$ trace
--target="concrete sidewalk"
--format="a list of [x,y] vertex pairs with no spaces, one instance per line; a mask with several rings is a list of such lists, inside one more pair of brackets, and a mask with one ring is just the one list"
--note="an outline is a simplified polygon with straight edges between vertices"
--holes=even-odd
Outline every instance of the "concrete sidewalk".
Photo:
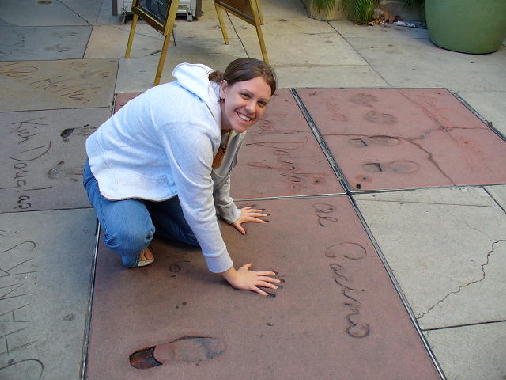
[[[4,0],[0,4],[0,120],[1,124],[0,251],[0,379],[79,379],[84,372],[83,361],[87,351],[91,295],[95,268],[96,222],[80,184],[85,138],[111,114],[115,93],[139,92],[152,86],[163,38],[145,23],[138,26],[130,60],[123,57],[130,26],[111,16],[110,0],[52,0],[48,1]],[[401,292],[447,379],[503,379],[506,374],[506,269],[506,185],[500,183],[470,186],[449,186],[349,194],[361,211],[378,251],[385,258]],[[390,26],[358,26],[346,21],[323,22],[309,19],[300,0],[263,0],[264,33],[270,58],[282,88],[444,88],[451,91],[492,124],[495,129],[506,136],[506,46],[493,54],[481,56],[467,55],[438,49],[429,41],[426,30]],[[178,20],[175,32],[177,46],[170,46],[162,82],[171,81],[171,69],[181,61],[199,62],[221,70],[236,57],[261,57],[254,29],[236,18],[226,19],[231,42],[224,46],[211,0],[203,0],[204,16],[195,21]]]

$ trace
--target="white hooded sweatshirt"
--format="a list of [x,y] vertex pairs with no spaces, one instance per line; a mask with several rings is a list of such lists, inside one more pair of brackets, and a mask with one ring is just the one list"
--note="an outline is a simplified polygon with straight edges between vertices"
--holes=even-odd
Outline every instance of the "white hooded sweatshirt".
[[130,101],[107,121],[86,140],[86,149],[91,170],[97,180],[102,195],[111,201],[131,198],[161,201],[177,195],[186,219],[201,246],[208,268],[213,272],[224,272],[233,265],[220,232],[216,212],[230,223],[238,219],[240,213],[229,194],[230,172],[235,164],[237,152],[244,138],[244,133],[238,134],[233,132],[221,167],[213,171],[211,164],[221,142],[221,112],[219,102],[219,85],[209,81],[208,76],[213,70],[204,65],[183,63],[177,66],[172,73],[176,81],[154,87]]

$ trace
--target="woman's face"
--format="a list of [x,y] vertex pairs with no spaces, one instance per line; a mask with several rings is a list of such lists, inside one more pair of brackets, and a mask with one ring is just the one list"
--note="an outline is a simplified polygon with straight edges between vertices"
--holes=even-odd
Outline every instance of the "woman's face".
[[241,81],[229,86],[226,81],[222,81],[220,88],[220,97],[225,100],[221,104],[221,124],[222,130],[233,130],[239,133],[246,131],[249,127],[257,122],[262,117],[266,107],[271,97],[271,91],[270,87],[262,77],[256,77],[247,81]]

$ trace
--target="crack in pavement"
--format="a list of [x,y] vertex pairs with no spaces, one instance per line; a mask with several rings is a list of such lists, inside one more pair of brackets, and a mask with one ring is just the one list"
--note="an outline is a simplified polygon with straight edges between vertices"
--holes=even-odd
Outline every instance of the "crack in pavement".
[[424,312],[415,316],[418,320],[422,318],[433,310],[437,306],[441,304],[447,300],[451,295],[455,295],[461,292],[465,288],[469,286],[483,281],[486,277],[485,267],[489,264],[490,258],[493,255],[496,248],[494,246],[502,242],[506,242],[506,240],[497,240],[492,243],[491,251],[487,252],[486,258],[486,262],[483,264],[481,264],[482,275],[480,279],[469,282],[463,285],[459,285],[458,289],[445,295],[442,299],[438,300],[435,304],[431,306]]

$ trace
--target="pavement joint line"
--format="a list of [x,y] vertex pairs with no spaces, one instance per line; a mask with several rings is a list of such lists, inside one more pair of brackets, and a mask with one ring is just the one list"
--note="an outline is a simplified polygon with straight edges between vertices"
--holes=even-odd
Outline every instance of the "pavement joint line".
[[351,195],[350,187],[343,172],[339,167],[336,160],[331,151],[328,147],[324,138],[318,128],[315,122],[307,108],[298,94],[296,89],[292,88],[291,87],[290,92],[298,106],[306,121],[308,125],[324,154],[328,162],[335,174],[339,182],[345,191],[347,195]]
[[10,211],[6,211],[0,212],[0,215],[7,214],[13,214],[30,213],[52,211],[64,211],[83,210],[92,209],[92,206],[89,206],[85,207],[80,207],[60,208],[45,209],[39,210],[26,210]]
[[2,113],[21,113],[25,112],[28,113],[37,112],[50,111],[71,110],[95,109],[109,109],[112,107],[108,106],[103,106],[101,107],[78,108],[74,107],[68,108],[49,108],[29,110],[25,110],[7,111],[0,111],[0,115]]
[[388,262],[367,223],[354,199],[350,195],[349,199],[353,208],[363,227],[386,271],[388,276],[404,307],[413,325],[414,326],[423,345],[441,379],[446,380],[447,379],[432,350],[419,325],[412,309],[393,272]]
[[98,254],[98,250],[100,238],[101,226],[97,219],[96,229],[95,246],[91,269],[90,274],[89,282],[90,286],[89,291],[89,298],[87,310],[87,317],[85,321],[85,325],[83,341],[82,354],[81,366],[80,371],[80,379],[85,380],[86,376],[88,357],[89,341],[91,329],[92,307],[93,305],[94,291],[96,272],[96,266]]
[[479,112],[475,109],[461,96],[456,92],[449,89],[446,89],[455,97],[470,111],[487,126],[493,132],[504,141],[506,142],[506,136],[501,133],[498,129],[493,126],[493,123],[484,118]]
[[352,190],[350,195],[361,195],[386,193],[393,192],[416,191],[420,190],[441,189],[450,189],[454,188],[458,189],[463,188],[461,189],[468,188],[483,188],[483,186],[501,186],[506,185],[505,183],[496,183],[494,184],[473,184],[451,185],[419,187],[405,188],[385,189],[357,190]]
[[321,194],[307,195],[301,194],[297,195],[275,196],[268,197],[248,198],[238,198],[234,200],[238,202],[247,201],[255,201],[266,200],[289,199],[304,199],[330,197],[348,196],[347,195],[346,193],[331,193],[329,194]]
[[232,26],[233,29],[243,48],[244,52],[245,52],[247,57],[249,58],[250,56],[244,44],[244,43],[240,37],[234,24],[232,19],[231,18],[229,13],[227,12],[225,12],[229,21]]
[[506,214],[506,209],[502,206],[488,189],[484,186],[482,188],[502,211]]
[[350,191],[349,186],[331,151],[328,147],[315,122],[296,90],[292,88],[290,91],[306,120],[310,128],[318,142],[345,191],[348,198],[356,214],[375,250],[383,266],[409,317],[428,355],[442,380],[446,380],[446,377],[420,327],[414,313],[389,264],[367,223]]
[[437,327],[422,329],[423,332],[438,331],[438,330],[451,329],[459,328],[464,327],[468,327],[484,325],[491,324],[501,323],[505,323],[506,321],[506,320],[493,320],[495,321],[490,321],[471,323],[466,323],[462,324],[445,326],[441,327]]
[[415,201],[395,200],[373,199],[359,199],[362,201],[392,203],[413,204],[439,205],[450,206],[476,207],[481,208],[487,208],[491,207],[490,205],[486,205],[466,204],[446,203],[442,202],[426,202],[418,201],[420,202]]
[[370,63],[348,40],[348,39],[339,32],[330,22],[331,21],[327,21],[327,23],[344,41],[349,45],[351,49],[357,53],[357,55],[361,57],[367,64],[374,73],[380,78],[389,86],[388,88],[392,87],[391,83],[388,82]]
[[91,25],[87,19],[86,19],[73,9],[68,5],[62,1],[60,0],[56,0],[57,2],[61,4],[69,10],[75,15],[81,19],[86,22],[87,25]]

